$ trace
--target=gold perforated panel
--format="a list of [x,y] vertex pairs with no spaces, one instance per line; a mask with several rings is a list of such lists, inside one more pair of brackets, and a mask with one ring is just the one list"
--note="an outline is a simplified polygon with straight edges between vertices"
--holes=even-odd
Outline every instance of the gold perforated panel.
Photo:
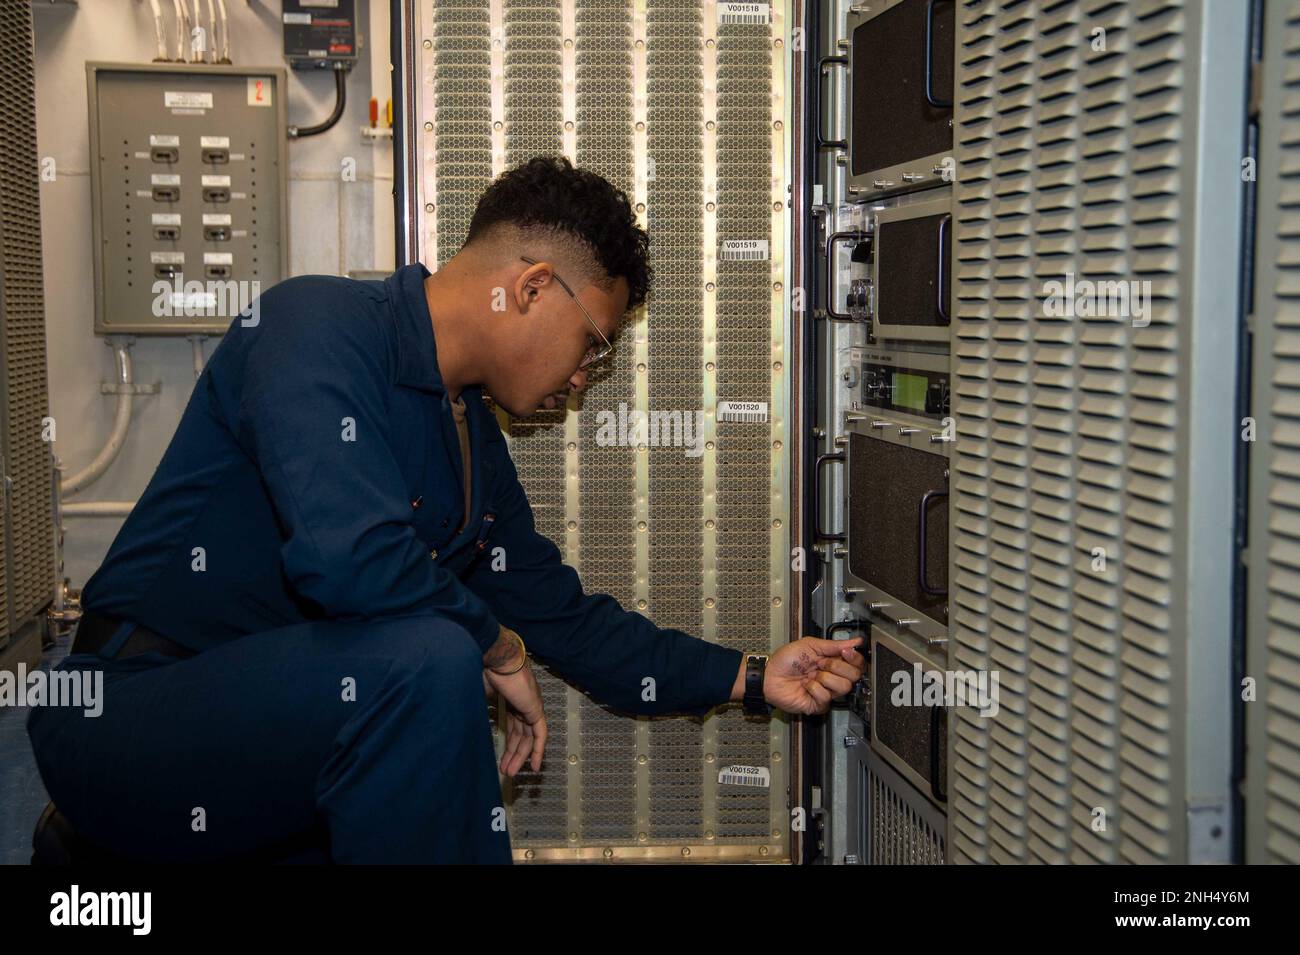
[[[784,316],[781,290],[785,177],[781,144],[783,17],[768,26],[718,24],[714,4],[669,0],[440,3],[426,5],[414,36],[432,43],[419,58],[434,75],[413,111],[417,140],[435,147],[422,155],[425,241],[432,237],[438,263],[454,255],[489,176],[540,154],[564,154],[628,192],[650,234],[655,279],[648,304],[622,329],[613,355],[596,373],[580,405],[510,423],[510,448],[540,528],[579,571],[587,590],[607,593],[661,625],[748,650],[784,641],[786,566],[782,449]],[[638,719],[606,710],[549,674],[539,674],[551,732],[544,769],[506,784],[512,840],[518,858],[669,859],[781,859],[788,853],[785,723],[746,723],[734,707],[702,721],[685,718]],[[601,446],[595,439],[600,412],[619,414],[620,408],[687,416],[704,411],[707,450],[688,455],[684,446]],[[730,763],[769,766],[774,784],[765,791],[718,785],[718,771]],[[718,399],[769,403],[769,423],[714,423]],[[765,260],[721,261],[718,244],[727,239],[766,241],[771,255]]]
[[7,547],[0,550],[0,645],[12,624],[19,627],[51,602],[55,580],[53,539],[52,462],[49,445],[43,438],[43,421],[48,412],[39,186],[37,156],[31,7],[23,2],[0,6],[0,48],[6,50],[0,86],[0,313],[3,317],[4,400],[3,471],[10,484],[8,493]]

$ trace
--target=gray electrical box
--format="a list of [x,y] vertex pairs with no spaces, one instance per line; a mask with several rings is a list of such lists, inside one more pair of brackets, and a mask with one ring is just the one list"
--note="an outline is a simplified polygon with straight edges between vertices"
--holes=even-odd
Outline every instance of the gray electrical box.
[[87,63],[94,247],[96,334],[223,334],[233,319],[263,291],[283,279],[288,260],[287,223],[286,74],[284,68],[170,64]]

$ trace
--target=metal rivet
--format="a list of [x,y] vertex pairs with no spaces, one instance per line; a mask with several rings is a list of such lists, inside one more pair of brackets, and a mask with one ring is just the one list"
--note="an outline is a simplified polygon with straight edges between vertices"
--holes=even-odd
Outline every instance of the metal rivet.
[[684,857],[688,857],[691,855],[691,851],[689,847],[683,847],[681,850],[681,855]]
[[773,442],[774,449],[779,450],[783,447],[782,441],[778,440]]
[[644,766],[647,762],[647,756],[644,754],[639,754],[637,757],[637,763]]
[[714,450],[714,441],[706,441],[706,450]]
[[432,43],[430,39],[425,39],[422,44],[424,49],[431,49]]
[[716,756],[712,753],[707,753],[705,757],[706,762],[710,763],[714,762]]
[[567,528],[570,530],[576,530],[577,525],[576,522],[571,520],[567,524]]
[[778,596],[772,599],[773,606],[780,606],[782,602],[781,598]]
[[643,599],[639,599],[637,602],[638,609],[646,609],[647,605],[647,601]]
[[713,292],[715,288],[715,284],[712,282],[707,282],[705,288],[707,292]]
[[425,131],[429,132],[433,131],[433,126],[432,122],[425,122],[424,127]]
[[535,850],[531,849],[527,849],[525,852],[525,858],[528,860],[533,860],[535,857]]
[[715,525],[715,521],[713,519],[709,519],[705,521],[705,527],[709,529],[713,529]]
[[774,371],[780,372],[782,369],[782,363],[779,361],[773,363],[773,367]]
[[706,363],[706,370],[710,371],[714,371],[715,366],[714,362],[710,361]]
[[778,519],[774,519],[772,523],[774,528],[779,528],[783,525],[781,521],[778,517]]
[[714,598],[710,597],[705,599],[704,603],[706,607],[712,608],[715,604]]
[[637,527],[639,531],[645,531],[647,527],[646,521],[638,521]]
[[426,213],[431,213],[434,211],[435,207],[433,203],[426,203],[425,208]]

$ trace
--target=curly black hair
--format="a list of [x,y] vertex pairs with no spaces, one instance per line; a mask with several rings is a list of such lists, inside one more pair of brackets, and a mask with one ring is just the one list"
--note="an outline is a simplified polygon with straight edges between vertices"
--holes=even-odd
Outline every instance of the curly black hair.
[[[573,166],[566,156],[536,157],[500,175],[479,198],[465,241],[466,246],[504,222],[523,229],[579,240],[592,264],[591,277],[606,288],[621,275],[629,285],[629,310],[644,302],[653,274],[648,262],[648,233],[638,226],[627,195],[596,173]],[[597,264],[605,274],[598,276]]]

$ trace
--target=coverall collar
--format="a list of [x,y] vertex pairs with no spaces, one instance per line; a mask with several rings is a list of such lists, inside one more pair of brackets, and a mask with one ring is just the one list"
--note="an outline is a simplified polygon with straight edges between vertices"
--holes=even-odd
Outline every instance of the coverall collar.
[[397,325],[398,341],[398,383],[440,395],[447,393],[438,366],[435,340],[423,282],[431,273],[423,264],[418,262],[400,268],[386,279]]

